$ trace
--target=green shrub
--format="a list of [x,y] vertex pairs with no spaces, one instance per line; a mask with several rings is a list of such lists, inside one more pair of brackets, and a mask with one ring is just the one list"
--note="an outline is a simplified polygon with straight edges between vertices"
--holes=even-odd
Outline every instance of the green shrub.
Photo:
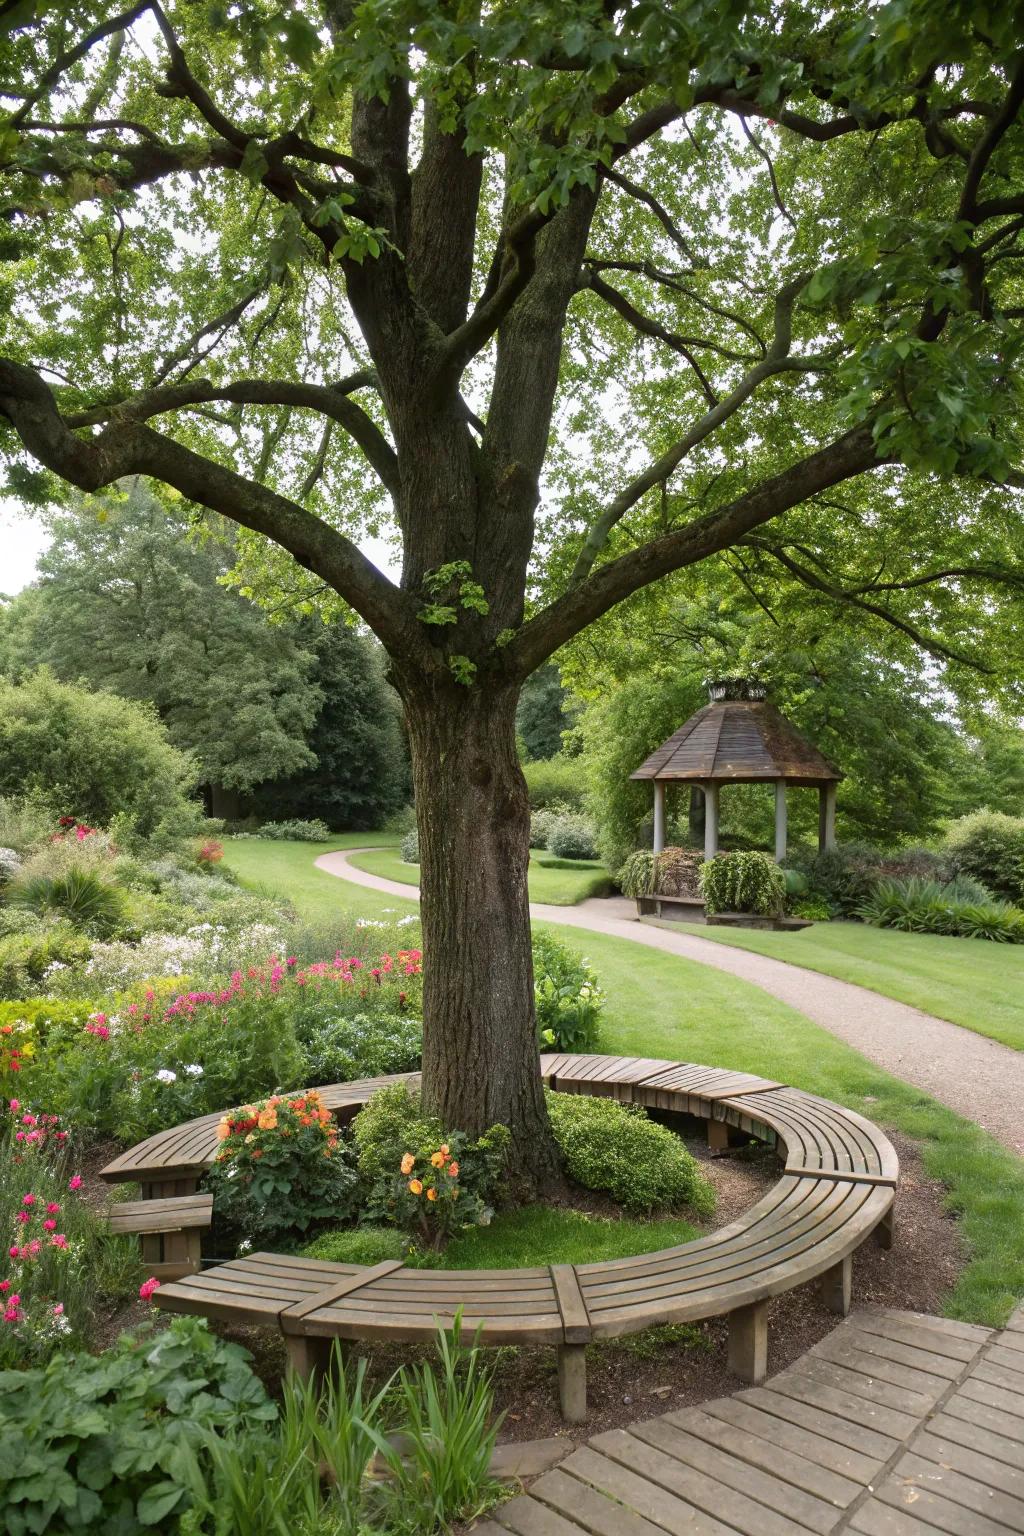
[[109,937],[126,916],[127,908],[123,892],[90,869],[72,867],[64,873],[49,877],[43,876],[15,881],[10,894],[11,901],[44,916],[63,917],[76,926],[101,938]]
[[782,868],[786,898],[797,898],[807,895],[810,883],[807,875],[800,870],[791,868]]
[[403,835],[400,844],[400,853],[402,861],[409,864],[419,864],[420,860],[418,831],[414,826]]
[[583,807],[586,789],[579,759],[559,755],[551,758],[537,760],[523,764],[522,769],[526,781],[530,806],[534,811],[557,805],[579,810]]
[[51,967],[79,965],[89,958],[91,945],[85,936],[67,924],[46,924],[33,932],[12,934],[0,938],[0,1000],[19,998],[38,990]]
[[640,850],[631,854],[619,871],[616,877],[616,882],[625,896],[635,899],[652,894],[654,889],[655,859],[653,852],[646,850]]
[[120,1536],[137,1536],[153,1530],[178,1531],[180,1517],[193,1504],[192,1468],[207,1466],[204,1438],[210,1431],[223,1434],[257,1427],[276,1419],[276,1411],[258,1377],[250,1370],[248,1352],[211,1334],[202,1320],[180,1317],[155,1336],[124,1337],[99,1357],[65,1352],[56,1354],[44,1369],[0,1374],[0,1420],[3,1424],[3,1455],[0,1459],[0,1506],[4,1511],[6,1536],[32,1536],[36,1533],[116,1532]]
[[367,1223],[357,1227],[324,1232],[300,1250],[303,1256],[322,1261],[346,1264],[374,1265],[387,1260],[402,1260],[406,1255],[407,1239],[393,1227]]
[[353,1017],[325,1015],[318,1010],[297,1026],[297,1036],[304,1060],[301,1076],[306,1085],[315,1086],[419,1069],[422,1049],[422,1026],[418,1020],[402,1014],[357,1015]]
[[[84,819],[95,826],[107,825],[114,816],[123,812],[142,836],[151,836],[161,827],[165,836],[201,815],[201,808],[187,799],[196,775],[192,761],[172,746],[164,727],[150,707],[109,693],[58,682],[45,668],[18,684],[0,678],[0,795],[18,794],[45,806],[55,818],[66,815]],[[1,841],[15,847],[13,839],[5,834]]]
[[549,850],[558,858],[567,859],[592,860],[597,856],[593,826],[584,816],[567,814],[556,819],[549,828],[547,844]]
[[809,921],[829,921],[832,916],[832,910],[827,900],[817,892],[809,892],[805,895],[797,897],[790,902],[788,909],[792,916]]
[[274,840],[282,840],[320,842],[330,840],[330,829],[324,820],[318,818],[308,819],[295,818],[287,820],[263,822],[258,833],[259,837]]
[[605,1000],[596,976],[586,961],[564,943],[548,933],[537,931],[533,933],[532,944],[538,1034],[542,1048],[561,1051],[586,1052],[595,1050]]
[[658,1208],[676,1208],[684,1205],[701,1215],[711,1214],[715,1194],[681,1140],[671,1130],[650,1120],[639,1106],[625,1105],[611,1099],[549,1092],[546,1099],[553,1129],[569,1177],[587,1189],[607,1192],[630,1212],[643,1213]]
[[84,999],[57,999],[45,997],[35,997],[26,1000],[0,1002],[0,1025],[23,1023],[31,1027],[40,1043],[64,1035],[78,1035],[94,1010],[94,1002]]
[[755,851],[719,855],[702,863],[699,872],[700,886],[709,914],[727,911],[745,912],[767,915],[781,913],[785,890],[784,876],[775,861],[767,854]]
[[1024,817],[1015,817],[982,809],[951,824],[946,835],[946,847],[957,872],[968,875],[981,882],[997,895],[1024,905]]

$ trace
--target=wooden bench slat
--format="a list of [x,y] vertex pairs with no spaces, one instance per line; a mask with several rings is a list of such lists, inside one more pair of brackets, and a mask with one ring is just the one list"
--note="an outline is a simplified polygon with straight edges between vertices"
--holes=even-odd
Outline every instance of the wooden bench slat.
[[282,1327],[299,1322],[309,1314],[331,1304],[352,1293],[371,1285],[373,1281],[402,1267],[400,1261],[383,1261],[375,1265],[348,1274],[334,1284],[314,1293],[303,1300],[292,1305],[281,1316]]
[[188,1196],[120,1203],[111,1208],[107,1218],[109,1229],[116,1233],[164,1233],[209,1227],[212,1222],[212,1195],[197,1194]]
[[588,1343],[592,1336],[592,1329],[587,1308],[574,1267],[570,1264],[551,1265],[551,1279],[553,1283],[557,1305],[562,1320],[565,1343],[570,1344]]

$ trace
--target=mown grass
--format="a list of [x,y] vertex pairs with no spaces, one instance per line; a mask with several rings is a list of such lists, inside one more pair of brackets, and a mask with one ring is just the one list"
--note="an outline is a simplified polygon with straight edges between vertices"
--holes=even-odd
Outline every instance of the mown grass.
[[352,885],[316,867],[315,860],[320,854],[386,839],[392,845],[395,839],[385,834],[359,833],[343,834],[325,843],[290,842],[258,839],[226,839],[224,862],[246,886],[271,896],[290,900],[303,920],[311,924],[343,926],[358,917],[385,920],[417,912],[418,902],[415,898],[408,900]]
[[[676,956],[643,948],[625,939],[548,925],[569,945],[588,956],[608,997],[600,1048],[611,1053],[661,1056],[747,1070],[787,1082],[851,1106],[879,1124],[900,1130],[920,1144],[926,1173],[946,1185],[950,1208],[958,1215],[971,1260],[945,1306],[949,1315],[992,1325],[1001,1324],[1024,1291],[1024,1163],[974,1124],[878,1068],[803,1015],[742,980]],[[291,899],[304,918],[323,920],[326,906],[377,916],[381,906],[412,908],[414,904],[349,886],[313,867],[317,846],[245,842],[231,845],[228,857],[246,883],[253,877]],[[987,952],[1005,953],[1001,946],[978,945]],[[332,887],[344,891],[343,901],[332,895]],[[779,942],[791,942],[793,935],[777,935]]]
[[[590,1216],[577,1210],[540,1206],[532,1206],[496,1214],[489,1226],[470,1229],[452,1239],[442,1254],[422,1254],[413,1261],[420,1267],[449,1270],[512,1269],[612,1260],[655,1251],[691,1241],[698,1233],[698,1228],[682,1217],[647,1220]],[[394,1229],[369,1228],[325,1233],[301,1250],[310,1257],[350,1263],[373,1263],[404,1256]]]
[[1019,1050],[1024,1050],[1024,947],[936,935],[906,934],[854,922],[819,923],[793,934],[679,925],[684,931],[717,942],[747,949],[852,982],[916,1007]]
[[[607,894],[611,884],[607,869],[600,861],[560,860],[542,851],[532,850],[529,872],[529,893],[532,901],[554,905],[570,906],[589,897]],[[377,876],[412,885],[419,885],[419,866],[403,862],[397,850],[377,849],[353,856],[350,861],[354,867]]]

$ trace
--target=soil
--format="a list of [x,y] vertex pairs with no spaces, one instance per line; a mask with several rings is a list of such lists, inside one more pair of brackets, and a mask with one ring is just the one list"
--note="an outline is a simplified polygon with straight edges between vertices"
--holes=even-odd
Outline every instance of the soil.
[[[588,1352],[588,1401],[591,1414],[585,1427],[565,1426],[557,1404],[555,1351],[545,1347],[503,1348],[493,1352],[496,1407],[505,1414],[500,1440],[531,1440],[556,1435],[581,1444],[599,1432],[735,1392],[738,1384],[727,1370],[727,1320],[721,1317],[696,1325],[652,1330],[627,1339],[591,1346]],[[968,1261],[956,1221],[944,1207],[944,1187],[924,1174],[916,1144],[889,1130],[900,1157],[901,1174],[896,1199],[896,1241],[888,1252],[867,1241],[854,1257],[853,1287],[855,1307],[885,1307],[937,1313]],[[718,1194],[713,1227],[725,1226],[755,1203],[778,1178],[778,1163],[768,1150],[752,1147],[713,1159],[702,1144],[688,1143]],[[833,1329],[841,1320],[822,1305],[815,1284],[791,1290],[769,1304],[769,1375],[781,1371]],[[253,1352],[255,1369],[276,1392],[284,1363],[281,1341],[267,1330],[222,1328]],[[371,1374],[378,1381],[423,1351],[407,1346],[370,1348]],[[588,1208],[606,1215],[597,1202]]]

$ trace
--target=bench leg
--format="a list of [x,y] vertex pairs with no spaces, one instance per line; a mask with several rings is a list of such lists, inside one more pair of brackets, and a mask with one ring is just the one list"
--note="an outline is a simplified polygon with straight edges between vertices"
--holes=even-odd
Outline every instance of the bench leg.
[[875,1228],[875,1236],[877,1244],[882,1250],[890,1250],[894,1242],[894,1225],[895,1207],[893,1203]]
[[560,1405],[563,1419],[569,1424],[581,1424],[587,1421],[586,1346],[582,1344],[563,1344],[558,1346],[558,1380]]
[[749,1383],[757,1385],[764,1381],[767,1371],[767,1346],[768,1342],[767,1301],[761,1301],[729,1312],[728,1367],[732,1374]]
[[729,1150],[729,1127],[727,1122],[713,1119],[709,1119],[706,1123],[707,1131],[707,1140],[708,1146],[713,1155],[720,1155]]
[[822,1303],[831,1311],[844,1317],[849,1314],[852,1296],[852,1256],[847,1256],[820,1277]]
[[321,1337],[286,1334],[284,1339],[287,1356],[288,1370],[308,1381],[319,1381],[325,1376],[330,1366],[333,1340]]

